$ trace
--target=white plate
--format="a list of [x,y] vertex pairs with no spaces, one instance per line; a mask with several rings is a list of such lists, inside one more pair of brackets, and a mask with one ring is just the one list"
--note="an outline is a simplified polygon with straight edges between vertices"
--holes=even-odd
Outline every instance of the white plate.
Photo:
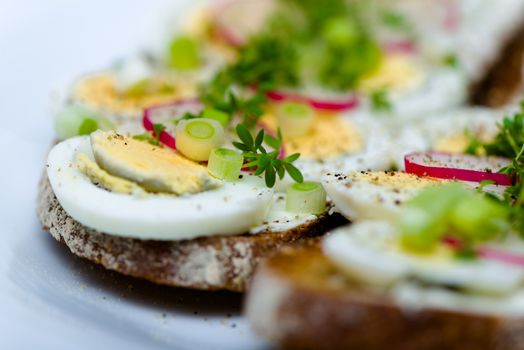
[[[30,0],[16,1],[0,0],[0,249],[0,349],[129,349],[248,349],[266,348],[265,344],[253,335],[240,315],[242,296],[230,293],[206,293],[163,287],[111,273],[71,255],[65,246],[55,241],[41,229],[35,214],[36,187],[53,134],[48,110],[49,92],[55,84],[73,78],[76,74],[109,64],[113,60],[140,47],[151,33],[166,25],[166,13],[173,14],[173,2],[167,0],[143,1],[114,0],[110,1]],[[176,1],[179,12],[189,1]]]

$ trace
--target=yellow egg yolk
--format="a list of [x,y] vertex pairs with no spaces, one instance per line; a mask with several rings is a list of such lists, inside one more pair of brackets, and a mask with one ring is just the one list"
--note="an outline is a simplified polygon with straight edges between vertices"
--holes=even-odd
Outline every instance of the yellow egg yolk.
[[444,137],[438,140],[435,145],[434,150],[442,152],[459,153],[463,153],[470,143],[470,139],[464,134],[455,134],[448,136]]
[[394,55],[386,55],[383,60],[381,66],[374,72],[363,79],[360,83],[360,89],[365,92],[371,92],[384,89],[404,93],[414,90],[420,86],[424,80],[424,75],[421,69],[417,65],[409,56],[400,54]]
[[[347,120],[335,114],[321,113],[317,113],[314,118],[309,132],[304,135],[299,136],[289,139],[283,139],[287,154],[300,153],[302,159],[309,159],[320,160],[357,152],[361,150],[362,146],[362,138],[356,127]],[[273,131],[277,130],[278,126],[277,120],[273,114],[267,114],[262,119],[262,123],[268,128]]]
[[367,182],[395,189],[402,189],[406,188],[411,189],[421,189],[426,187],[438,185],[447,181],[430,177],[420,177],[409,173],[388,171],[374,171],[372,172],[354,172],[349,174],[348,177],[355,180],[367,181]]
[[75,166],[94,183],[107,190],[117,193],[130,194],[143,195],[146,193],[144,189],[134,182],[109,174],[108,172],[100,168],[97,163],[93,161],[85,154],[82,153],[77,156]]
[[74,98],[96,109],[103,109],[115,113],[128,113],[139,112],[146,107],[152,105],[170,101],[176,98],[184,98],[193,97],[196,93],[196,86],[193,84],[181,84],[174,89],[159,90],[153,93],[137,94],[128,94],[118,91],[116,83],[116,77],[108,73],[106,74],[98,74],[87,77],[78,82],[73,93]]
[[195,193],[216,187],[219,183],[207,174],[207,168],[183,157],[174,151],[166,148],[154,146],[146,142],[139,141],[111,132],[97,131],[91,135],[91,144],[97,164],[111,175],[118,176],[137,183],[142,187],[151,192],[163,192],[176,194]]

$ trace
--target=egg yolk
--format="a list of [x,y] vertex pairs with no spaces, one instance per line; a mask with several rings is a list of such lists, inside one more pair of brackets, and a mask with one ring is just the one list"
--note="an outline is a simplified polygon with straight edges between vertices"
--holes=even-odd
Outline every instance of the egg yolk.
[[[317,113],[314,118],[310,130],[306,134],[288,139],[284,139],[284,145],[288,154],[301,153],[301,158],[319,160],[335,157],[360,151],[362,147],[362,138],[356,127],[352,125],[349,121],[335,114],[321,113]],[[262,123],[268,128],[273,131],[277,130],[278,126],[276,118],[273,114],[268,114],[262,118]]]
[[369,76],[363,79],[360,83],[360,88],[366,92],[371,92],[384,89],[395,91],[401,93],[406,93],[416,89],[424,82],[424,75],[422,71],[412,59],[406,55],[396,54],[398,55],[389,55],[384,58],[381,66]]
[[360,180],[394,189],[421,189],[426,187],[438,185],[447,181],[429,177],[420,177],[415,175],[402,172],[390,172],[376,171],[374,172],[356,172],[349,174],[349,177],[355,180]]
[[434,147],[435,151],[455,153],[462,153],[468,146],[470,142],[469,138],[464,134],[457,134],[445,137],[438,140],[437,141]]
[[191,84],[182,84],[173,91],[166,92],[162,91],[140,95],[123,94],[119,92],[116,86],[116,80],[114,76],[110,74],[99,74],[83,78],[77,85],[74,92],[75,98],[95,108],[105,109],[117,113],[123,113],[142,109],[148,106],[170,101],[176,98],[185,98],[193,96],[196,92],[196,87]]

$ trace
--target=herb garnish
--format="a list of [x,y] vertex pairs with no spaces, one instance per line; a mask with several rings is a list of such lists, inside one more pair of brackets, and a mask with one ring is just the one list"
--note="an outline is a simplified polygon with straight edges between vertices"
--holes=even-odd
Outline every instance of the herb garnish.
[[[300,157],[300,154],[296,153],[282,159],[278,158],[282,144],[282,137],[280,129],[276,138],[266,134],[262,128],[258,133],[254,139],[248,128],[243,124],[236,125],[236,132],[241,142],[233,142],[234,146],[243,152],[245,162],[244,167],[254,170],[254,175],[260,175],[264,173],[265,182],[268,187],[273,187],[276,181],[276,175],[282,180],[286,172],[297,182],[303,182],[303,176],[300,171],[292,163]],[[264,142],[271,147],[274,151],[268,152],[263,145]]]
[[136,140],[147,142],[151,144],[156,146],[160,146],[160,133],[166,129],[165,125],[159,123],[155,123],[154,125],[153,123],[153,131],[151,132],[146,132],[141,134],[135,135],[132,138]]
[[382,89],[378,90],[376,90],[371,93],[370,97],[373,110],[380,112],[384,112],[391,111],[392,107],[392,105],[386,90]]
[[484,150],[487,155],[492,155],[506,157],[512,159],[512,163],[498,171],[507,174],[515,179],[515,184],[505,189],[503,202],[510,208],[510,219],[513,227],[520,235],[524,237],[524,143],[524,100],[520,106],[520,111],[516,113],[511,117],[505,117],[499,125],[499,132],[492,142],[485,144],[474,138],[470,143],[474,145],[475,150]]

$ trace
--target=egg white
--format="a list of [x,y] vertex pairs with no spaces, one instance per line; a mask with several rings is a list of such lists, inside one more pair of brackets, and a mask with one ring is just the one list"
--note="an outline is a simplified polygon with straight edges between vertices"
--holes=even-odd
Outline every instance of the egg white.
[[88,137],[77,137],[62,142],[53,147],[47,159],[47,174],[56,197],[66,212],[83,225],[113,235],[144,239],[171,240],[189,239],[201,236],[240,234],[263,222],[270,207],[273,191],[266,187],[262,179],[254,176],[245,175],[242,180],[233,183],[225,182],[217,189],[185,196],[153,195],[140,197],[110,192],[96,186],[82,173],[74,165],[76,155],[81,152],[94,160]]
[[447,255],[442,256],[437,254],[421,255],[407,253],[398,246],[398,233],[392,224],[379,221],[367,221],[344,227],[336,230],[323,241],[323,251],[335,264],[355,277],[366,283],[379,286],[387,286],[411,277],[438,286],[453,286],[480,293],[495,294],[503,294],[512,292],[520,286],[524,279],[524,270],[519,267],[509,265],[486,259],[481,259],[468,261],[455,259],[451,256]]
[[[401,186],[393,186],[372,180],[376,176],[374,172],[362,174],[358,174],[354,172],[348,173],[331,173],[324,176],[322,180],[322,184],[328,195],[335,205],[335,209],[351,221],[374,220],[385,220],[394,221],[400,212],[402,204],[412,198],[419,192],[421,187],[416,185],[418,177],[400,173],[396,173],[396,176],[401,176],[406,178],[405,184]],[[434,179],[434,184],[438,184],[440,181]]]
[[[362,149],[358,151],[330,157],[320,160],[309,159],[301,157],[293,163],[302,173],[306,181],[320,182],[327,173],[346,173],[352,171],[359,171],[382,170],[390,169],[391,165],[391,145],[393,141],[391,138],[391,133],[379,124],[371,120],[353,120],[352,117],[345,115],[338,116],[352,125],[358,130],[362,140]],[[287,174],[284,179],[277,182],[275,189],[282,193],[293,181]]]
[[381,122],[395,126],[404,124],[414,120],[427,118],[428,114],[445,110],[459,106],[465,101],[467,94],[467,81],[461,71],[447,67],[435,67],[434,64],[424,64],[420,67],[423,78],[409,90],[404,90],[386,89],[391,107],[388,111],[375,111],[370,100],[364,100],[361,107],[350,113],[357,118],[380,118]]

